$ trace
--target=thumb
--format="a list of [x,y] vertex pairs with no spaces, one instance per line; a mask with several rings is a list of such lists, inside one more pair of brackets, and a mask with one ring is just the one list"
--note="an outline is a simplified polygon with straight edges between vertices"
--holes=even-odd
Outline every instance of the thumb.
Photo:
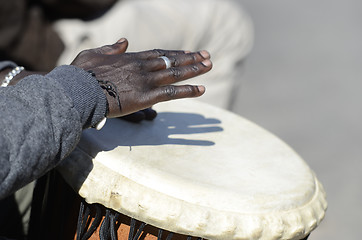
[[94,49],[97,53],[103,54],[110,55],[120,54],[125,52],[128,46],[128,42],[127,39],[123,38],[121,38],[115,43],[111,45],[107,45]]

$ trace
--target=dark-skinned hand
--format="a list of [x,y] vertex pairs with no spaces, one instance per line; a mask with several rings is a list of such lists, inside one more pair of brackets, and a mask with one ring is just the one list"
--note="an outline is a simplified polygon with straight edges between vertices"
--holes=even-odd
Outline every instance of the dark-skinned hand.
[[[148,120],[149,121],[153,120],[157,115],[157,112],[150,107],[143,110],[142,110],[120,117],[122,119],[131,122],[138,123],[144,120]],[[20,74],[16,75],[9,84],[9,86],[14,85],[15,85],[21,80],[27,76],[29,75],[36,74],[44,75],[47,73],[45,72],[38,72],[23,70]],[[6,74],[2,74],[1,76],[0,74],[0,79],[4,78]],[[10,68],[8,69],[7,69],[6,73],[11,71],[12,69]]]
[[[174,84],[210,71],[212,67],[208,51],[193,52],[162,50],[154,50],[132,53],[125,53],[128,43],[126,39],[122,39],[112,45],[107,45],[99,48],[82,51],[71,64],[93,73],[104,89],[108,101],[109,109],[107,117],[117,117],[127,115],[150,107],[159,102],[182,98],[199,97],[205,92],[204,86],[184,85],[172,85]],[[171,67],[166,69],[165,61],[159,56],[165,56],[169,58],[171,62]]]

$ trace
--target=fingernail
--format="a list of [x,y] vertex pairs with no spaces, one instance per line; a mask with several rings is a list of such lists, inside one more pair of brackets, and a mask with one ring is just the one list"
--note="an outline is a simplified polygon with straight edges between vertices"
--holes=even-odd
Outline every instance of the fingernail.
[[210,56],[209,52],[205,51],[207,50],[203,50],[199,52],[201,56],[205,59],[206,59],[210,58]]
[[207,59],[207,60],[202,61],[201,63],[206,67],[210,67],[212,65],[211,61]]
[[204,93],[206,89],[205,88],[204,86],[197,86],[199,92]]
[[122,38],[118,40],[117,43],[122,43],[126,41],[126,39],[124,38]]

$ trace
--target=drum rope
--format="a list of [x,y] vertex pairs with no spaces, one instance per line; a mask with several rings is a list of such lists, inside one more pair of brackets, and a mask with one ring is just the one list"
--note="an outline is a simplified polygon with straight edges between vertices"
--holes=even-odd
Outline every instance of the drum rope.
[[86,204],[82,201],[80,205],[77,228],[77,240],[86,240],[90,238],[100,224],[102,220],[102,212],[100,207],[98,206],[95,207],[96,213],[93,221],[91,225],[87,231],[87,228],[91,219],[91,212],[90,208],[88,204]]
[[[111,211],[110,209],[106,209],[106,213],[102,223],[100,227],[99,236],[100,236],[100,240],[108,240],[109,238],[112,240],[117,240],[117,231],[120,226],[120,221],[118,221],[120,214],[116,212]],[[100,206],[96,205],[96,207],[100,209]]]
[[[110,227],[110,213],[109,209],[106,209],[106,214],[100,227],[100,229],[99,233],[100,239],[109,239],[110,233],[109,231]],[[112,240],[114,240],[113,238]]]
[[[118,240],[117,231],[121,224],[120,217],[121,219],[121,214],[117,212],[110,209],[106,209],[105,213],[102,214],[102,206],[97,204],[89,204],[82,200],[80,206],[77,227],[77,235],[76,240],[86,240],[90,238],[95,232],[99,226],[99,236],[100,240]],[[128,236],[128,240],[136,240],[143,239],[142,234],[147,224],[143,222],[137,220],[133,218],[130,218],[130,228]],[[164,230],[159,228],[157,240],[162,240]],[[173,232],[169,232],[165,240],[172,240],[174,234]],[[192,236],[188,236],[186,240],[192,240]],[[94,208],[95,210],[95,215],[92,209]],[[197,240],[202,240],[202,238],[197,238]],[[103,214],[104,215],[103,222],[102,219]],[[93,223],[92,220],[93,216],[94,218]]]
[[84,206],[83,202],[81,202],[79,212],[77,224],[77,234],[78,232],[76,240],[80,240],[80,237],[83,233],[83,227],[82,225],[83,221],[82,217],[83,219]]
[[130,226],[130,230],[128,238],[128,240],[133,240],[133,235],[136,223],[136,220],[132,218],[131,221]]
[[164,230],[160,229],[158,231],[158,236],[157,240],[161,240],[162,238],[163,231]]
[[111,239],[117,239],[117,231],[120,225],[120,224],[119,220],[117,225],[115,224],[116,222],[116,218],[117,220],[120,216],[120,214],[119,213],[115,213],[114,216],[112,213],[110,221],[111,223],[110,227],[111,226],[110,230],[111,234]]
[[[90,210],[88,206],[86,206],[83,204],[81,204],[80,211],[78,218],[78,221],[77,232],[79,232],[79,236],[78,234],[77,239],[78,240],[78,236],[80,240],[81,238],[79,237],[83,235],[87,225],[88,219],[89,213],[90,215]],[[86,220],[84,222],[83,219],[83,215]]]
[[[162,240],[163,230],[164,229],[159,229],[158,231],[158,235],[157,240]],[[171,240],[174,234],[175,233],[169,232],[168,237],[167,235],[166,240]],[[186,238],[189,239],[189,238],[190,237]]]
[[166,240],[171,240],[173,236],[173,234],[174,233],[170,232],[167,237]]
[[141,235],[141,232],[142,234],[144,228],[147,224],[143,222],[141,222],[141,224],[137,230],[136,235],[133,237],[137,220],[133,218],[131,218],[131,226],[129,236],[129,238],[127,239],[132,240],[138,240]]
[[100,207],[97,207],[96,210],[96,214],[94,219],[92,223],[90,229],[89,227],[89,231],[86,232],[84,236],[84,239],[89,239],[93,233],[94,233],[101,222],[102,220],[102,212]]

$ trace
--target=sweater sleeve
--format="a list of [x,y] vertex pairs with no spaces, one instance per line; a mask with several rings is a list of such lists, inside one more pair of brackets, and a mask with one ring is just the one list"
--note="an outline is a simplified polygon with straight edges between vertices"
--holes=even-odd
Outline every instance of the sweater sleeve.
[[80,138],[82,130],[97,123],[105,116],[106,108],[106,98],[95,78],[85,71],[73,66],[62,66],[55,69],[45,76],[37,75],[32,75],[25,78],[16,85],[0,89],[0,200],[26,184],[38,178],[54,167],[73,150]]

